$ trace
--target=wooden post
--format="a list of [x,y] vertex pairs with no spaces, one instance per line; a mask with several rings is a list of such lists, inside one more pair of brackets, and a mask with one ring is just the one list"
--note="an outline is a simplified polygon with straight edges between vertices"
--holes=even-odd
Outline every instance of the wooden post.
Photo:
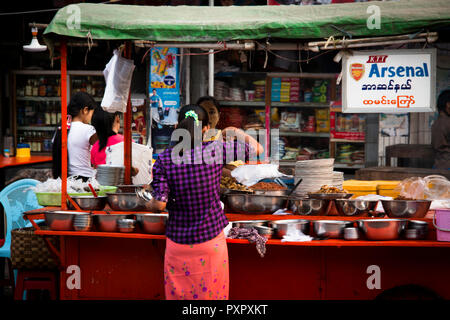
[[[124,117],[124,160],[125,172],[124,183],[127,185],[131,185],[131,177],[132,155],[132,146],[131,123],[132,116],[131,97],[131,88],[130,88],[126,110]],[[125,58],[130,59],[131,57],[131,42],[127,41],[125,44],[125,48],[124,52]]]
[[61,131],[61,171],[61,179],[62,183],[61,190],[61,204],[62,210],[67,210],[67,178],[68,170],[67,147],[67,48],[65,39],[62,39],[60,47],[60,53],[61,79],[60,83],[61,87]]

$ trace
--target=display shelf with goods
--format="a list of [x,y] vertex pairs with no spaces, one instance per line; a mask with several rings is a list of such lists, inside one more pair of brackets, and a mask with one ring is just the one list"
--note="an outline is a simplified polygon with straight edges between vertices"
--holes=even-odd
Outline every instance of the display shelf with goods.
[[[50,155],[52,148],[52,140],[54,132],[57,126],[61,121],[61,108],[60,104],[61,98],[60,71],[44,70],[16,70],[11,72],[11,81],[12,127],[16,146],[19,143],[29,145],[32,154]],[[105,85],[102,71],[69,71],[68,84],[67,83],[68,101],[73,92],[79,91],[83,91],[91,94],[98,103],[102,100]]]
[[53,132],[56,126],[61,121],[60,100],[61,91],[60,80],[60,72],[47,70],[16,70],[11,73],[11,98],[12,121],[11,125],[14,138],[14,144],[24,144],[29,145],[31,153],[36,154],[51,154]]
[[341,110],[340,102],[336,102],[331,106],[330,117],[330,153],[335,159],[335,167],[340,168],[357,169],[364,168],[365,160],[365,142],[366,120],[366,115],[362,114],[342,113]]
[[278,156],[281,161],[279,165],[291,166],[297,161],[329,157],[330,126],[329,121],[329,111],[330,101],[336,100],[335,74],[295,73],[268,73],[266,78],[265,99],[267,107],[277,112],[277,116],[272,115],[270,123],[270,130],[277,129],[280,137]]

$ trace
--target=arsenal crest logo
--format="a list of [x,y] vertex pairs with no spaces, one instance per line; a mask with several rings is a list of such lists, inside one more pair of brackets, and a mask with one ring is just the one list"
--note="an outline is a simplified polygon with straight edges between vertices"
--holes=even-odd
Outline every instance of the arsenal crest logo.
[[358,81],[359,80],[363,77],[365,68],[364,69],[364,65],[360,63],[353,63],[352,65],[351,63],[350,70],[351,76],[352,76],[354,80]]

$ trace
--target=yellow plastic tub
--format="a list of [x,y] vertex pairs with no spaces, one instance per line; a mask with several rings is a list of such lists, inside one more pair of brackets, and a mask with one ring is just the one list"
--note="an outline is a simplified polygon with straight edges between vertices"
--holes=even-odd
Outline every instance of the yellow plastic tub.
[[399,192],[394,190],[396,187],[400,182],[401,181],[378,181],[377,191],[378,195],[385,196],[393,197],[394,198],[398,196],[399,196]]
[[370,194],[377,194],[377,185],[376,181],[354,180],[347,180],[343,182],[343,187],[347,192],[352,193],[355,195],[351,198],[354,198]]

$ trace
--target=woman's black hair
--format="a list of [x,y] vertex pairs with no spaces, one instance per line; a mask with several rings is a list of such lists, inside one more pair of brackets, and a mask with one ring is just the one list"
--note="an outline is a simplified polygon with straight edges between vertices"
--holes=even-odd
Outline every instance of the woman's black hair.
[[191,146],[195,145],[194,144],[194,133],[197,125],[195,119],[191,116],[185,116],[190,111],[194,111],[198,118],[199,126],[201,122],[201,129],[209,124],[209,116],[205,109],[199,105],[189,104],[191,105],[186,105],[181,108],[179,112],[177,129],[186,129],[190,133],[191,137]]
[[447,101],[448,102],[450,102],[450,90],[448,89],[441,92],[438,98],[437,104],[437,108],[438,112],[446,112]]
[[90,95],[85,92],[79,91],[74,94],[71,99],[68,105],[67,109],[68,114],[72,116],[72,118],[78,115],[83,108],[86,107],[90,110],[97,108],[97,104],[91,95]]
[[214,97],[210,96],[203,96],[198,99],[196,104],[200,106],[201,106],[202,103],[207,101],[212,102],[218,111],[219,113],[220,111],[220,105],[219,103]]
[[112,129],[116,116],[120,116],[120,113],[110,113],[104,110],[100,107],[101,108],[96,108],[92,117],[91,123],[94,127],[96,131],[99,141],[99,151],[103,150],[106,147],[108,138],[116,134]]

